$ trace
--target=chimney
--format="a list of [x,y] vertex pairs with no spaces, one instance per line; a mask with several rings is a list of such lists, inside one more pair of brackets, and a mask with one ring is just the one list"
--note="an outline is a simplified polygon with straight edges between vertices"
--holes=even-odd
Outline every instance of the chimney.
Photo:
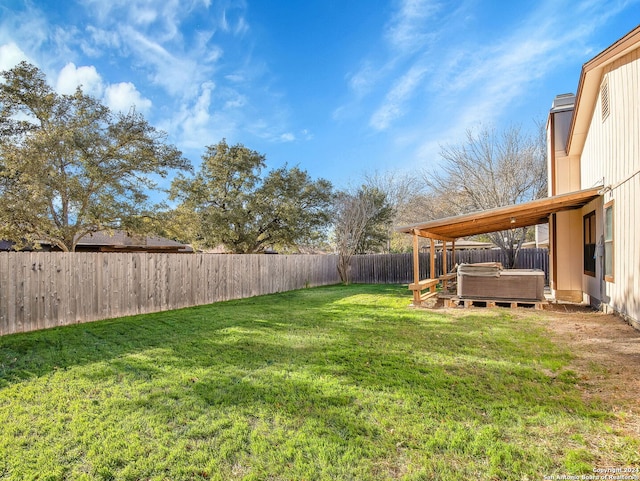
[[561,94],[556,96],[552,104],[551,113],[555,113],[569,110],[573,110],[575,102],[575,95],[571,93],[567,93],[565,94]]

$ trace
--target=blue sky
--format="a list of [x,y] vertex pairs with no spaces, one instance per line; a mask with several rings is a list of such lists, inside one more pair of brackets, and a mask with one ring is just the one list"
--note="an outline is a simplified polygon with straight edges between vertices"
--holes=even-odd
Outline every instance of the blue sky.
[[299,165],[315,178],[326,177],[339,188],[360,183],[365,172],[403,171],[419,173],[438,167],[441,145],[460,143],[466,129],[486,125],[500,129],[514,123],[533,130],[535,120],[545,120],[555,94],[575,92],[582,65],[640,23],[640,0],[619,1],[573,0],[508,1],[366,0],[242,0],[71,0],[52,2],[45,0],[0,0],[0,71],[25,59],[43,69],[51,85],[62,93],[70,93],[79,85],[115,110],[128,110],[132,104],[155,126],[169,133],[169,138],[197,167],[205,147],[225,138],[229,144],[241,143],[266,155],[268,168]]

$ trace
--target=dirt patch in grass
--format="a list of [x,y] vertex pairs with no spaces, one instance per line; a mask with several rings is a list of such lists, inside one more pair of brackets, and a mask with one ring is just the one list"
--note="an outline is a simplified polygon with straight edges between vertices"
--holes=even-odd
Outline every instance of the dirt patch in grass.
[[[541,315],[545,327],[554,338],[568,347],[575,357],[571,367],[577,373],[580,380],[579,386],[586,400],[598,400],[609,406],[616,415],[616,427],[636,437],[640,435],[640,332],[628,324],[620,317],[595,311],[588,307],[564,304],[552,304],[547,306]],[[517,309],[523,316],[527,313],[523,310]]]
[[[621,428],[636,436],[640,436],[640,332],[619,316],[600,312],[588,306],[573,304],[553,303],[545,306],[543,312],[527,308],[508,309],[514,316],[530,321],[532,312],[539,313],[543,326],[557,342],[564,344],[575,356],[571,367],[578,375],[585,401],[597,400],[604,403],[617,413]],[[427,309],[445,310],[455,315],[470,311],[459,307],[446,309],[442,299],[435,298],[426,304]],[[485,308],[470,308],[481,310]]]

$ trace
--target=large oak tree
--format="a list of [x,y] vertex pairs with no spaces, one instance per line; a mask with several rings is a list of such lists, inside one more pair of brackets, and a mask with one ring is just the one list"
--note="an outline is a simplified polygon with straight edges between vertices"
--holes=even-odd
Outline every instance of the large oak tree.
[[43,73],[36,66],[23,62],[12,69],[1,73],[0,92],[0,236],[21,245],[46,241],[65,251],[73,251],[79,240],[99,230],[131,227],[140,220],[140,215],[151,208],[148,192],[156,186],[151,176],[167,176],[169,169],[189,169],[189,163],[175,147],[166,143],[166,134],[157,130],[133,109],[128,114],[115,114],[97,100],[84,94],[79,87],[73,95],[59,95],[50,88]]
[[296,249],[303,245],[314,242],[323,236],[329,219],[329,208],[332,195],[332,184],[324,179],[312,180],[306,172],[296,167],[290,168],[284,167],[270,171],[266,176],[261,175],[265,165],[265,156],[240,144],[230,146],[223,140],[218,143],[207,147],[202,159],[201,167],[194,177],[179,176],[172,184],[171,199],[180,201],[173,218],[179,222],[188,219],[192,227],[187,231],[200,245],[213,248],[222,245],[229,251],[235,253],[261,253],[270,248]]

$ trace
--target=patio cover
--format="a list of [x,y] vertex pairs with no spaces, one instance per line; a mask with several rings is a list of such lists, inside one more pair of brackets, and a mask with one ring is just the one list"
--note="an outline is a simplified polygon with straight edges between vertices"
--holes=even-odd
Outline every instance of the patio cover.
[[[411,234],[413,238],[413,258],[414,282],[408,286],[413,292],[413,305],[417,307],[426,299],[437,294],[436,285],[441,280],[445,288],[447,280],[453,276],[447,269],[446,261],[447,257],[443,255],[443,276],[435,278],[435,240],[442,240],[446,251],[446,242],[452,242],[453,257],[455,260],[455,242],[457,238],[540,224],[548,222],[550,215],[561,211],[579,208],[601,195],[601,186],[584,190],[568,193],[515,205],[505,206],[478,212],[435,220],[418,224],[397,228],[396,231]],[[419,277],[419,237],[430,238],[430,271],[432,278],[422,281]],[[428,293],[422,294],[423,289],[428,289]]]
[[554,196],[514,205],[505,206],[483,211],[435,220],[403,227],[397,227],[396,231],[439,240],[452,241],[461,237],[541,224],[547,222],[549,215],[561,211],[575,209],[583,206],[600,195],[601,186],[583,190]]

